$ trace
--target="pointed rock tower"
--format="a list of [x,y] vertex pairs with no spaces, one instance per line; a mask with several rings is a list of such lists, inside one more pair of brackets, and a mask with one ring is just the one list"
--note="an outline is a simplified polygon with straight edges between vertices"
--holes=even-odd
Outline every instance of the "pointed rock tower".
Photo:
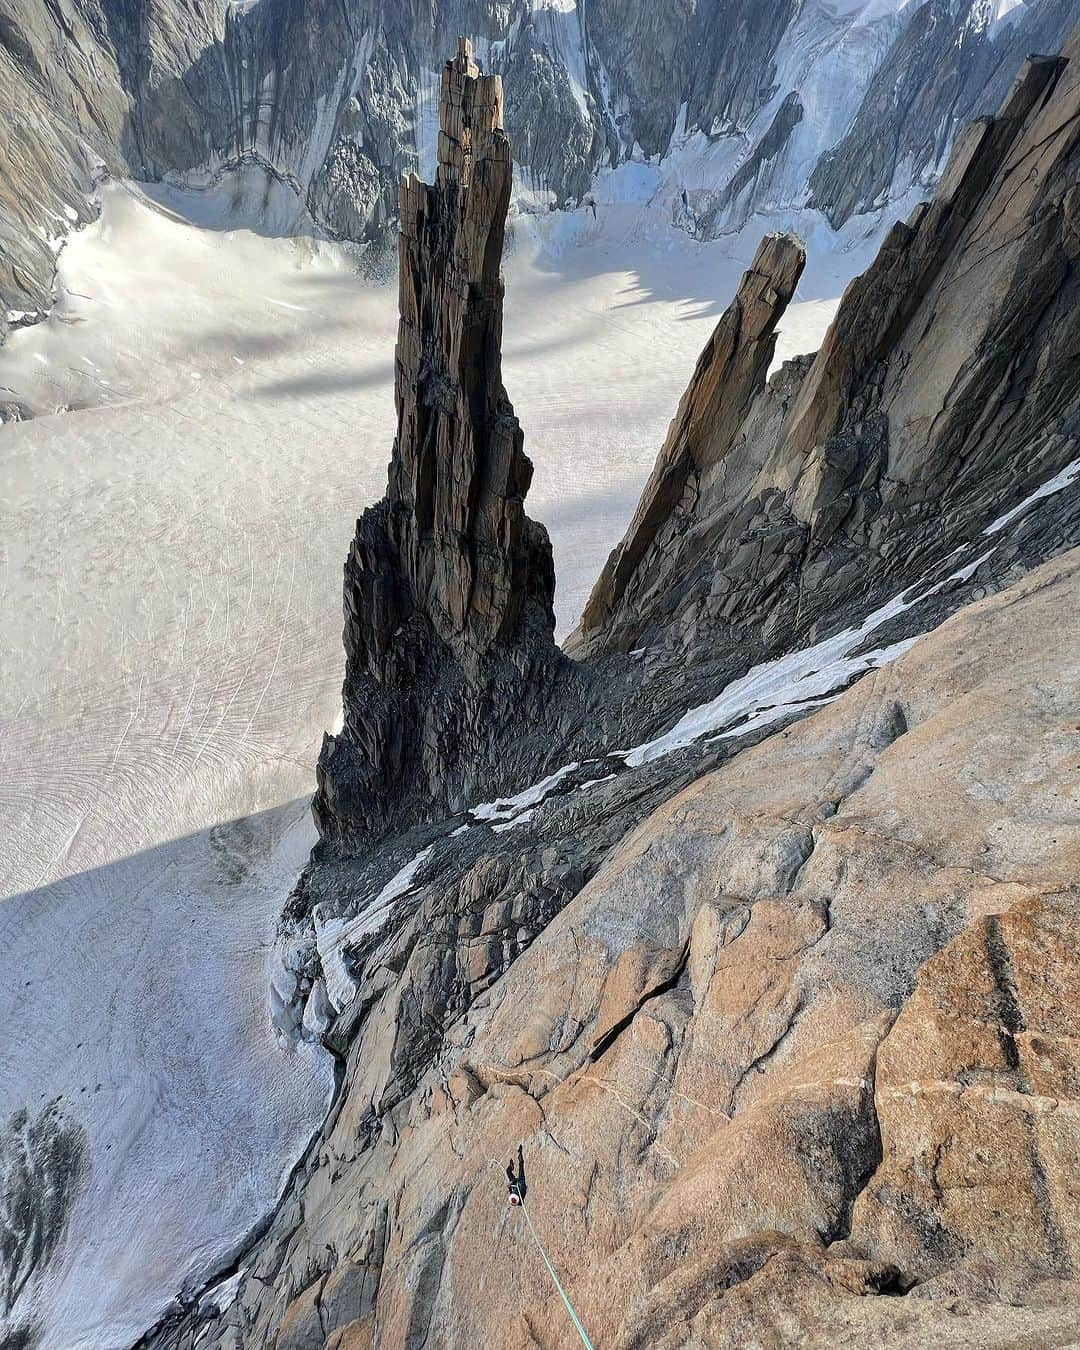
[[611,553],[585,607],[580,628],[567,646],[577,654],[588,654],[590,640],[598,630],[607,635],[619,627],[621,608],[626,608],[633,623],[637,596],[625,600],[637,573],[643,573],[649,585],[671,582],[665,566],[673,541],[685,528],[699,501],[701,485],[729,455],[753,403],[764,390],[778,335],[778,324],[793,296],[807,259],[803,245],[791,235],[775,232],[764,237],[731,305],[724,311],[699,357],[692,379],[682,398],[625,537]]
[[[443,68],[437,178],[433,187],[411,175],[403,182],[400,197],[400,317],[395,369],[398,428],[389,477],[390,520],[411,593],[409,600],[424,607],[441,638],[467,659],[513,638],[538,553],[549,556],[546,538],[524,516],[524,498],[532,478],[532,464],[523,452],[523,435],[501,380],[503,288],[500,267],[512,175],[510,146],[502,125],[502,87],[500,77],[479,75],[467,39],[461,39],[457,57]],[[549,570],[543,579],[549,607],[554,582]]]
[[344,853],[360,839],[464,807],[513,777],[505,756],[492,763],[500,735],[551,681],[562,660],[553,642],[554,571],[547,531],[526,517],[523,502],[533,474],[519,424],[501,380],[503,294],[500,266],[512,173],[510,146],[502,125],[502,80],[480,74],[467,40],[461,38],[457,55],[443,69],[436,183],[427,185],[411,174],[400,188],[399,327],[395,366],[397,425],[386,498],[361,516],[345,569],[345,642],[344,731],[323,741],[314,811],[324,845]]

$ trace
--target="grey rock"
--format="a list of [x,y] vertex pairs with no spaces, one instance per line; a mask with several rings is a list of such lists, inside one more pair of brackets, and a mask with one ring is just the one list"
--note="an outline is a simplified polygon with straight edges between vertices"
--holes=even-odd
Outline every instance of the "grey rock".
[[502,752],[503,732],[531,714],[533,736],[542,735],[548,707],[558,703],[567,664],[554,645],[554,571],[547,533],[525,515],[524,502],[532,474],[521,430],[501,381],[503,283],[500,268],[511,179],[510,148],[502,123],[502,88],[499,76],[482,76],[464,38],[456,58],[445,65],[441,95],[438,174],[432,186],[411,175],[402,184],[399,208],[400,319],[395,366],[398,424],[385,499],[362,515],[345,569],[345,724],[340,735],[326,737],[320,758],[314,812],[325,849],[346,851],[357,838],[460,810],[511,782],[516,763]]
[[[580,624],[584,633],[609,625],[636,571],[655,577],[659,558],[670,546],[670,536],[686,530],[697,509],[701,481],[726,457],[755,397],[762,392],[775,347],[777,325],[794,293],[806,261],[803,247],[789,235],[769,235],[764,238],[732,304],[725,310],[703,350],[623,542],[613,551],[589,598]],[[567,650],[577,650],[572,639]]]
[[[315,232],[380,247],[393,236],[399,175],[421,169],[434,128],[432,88],[444,52],[460,31],[473,36],[484,67],[508,80],[507,122],[524,180],[559,206],[585,201],[598,172],[632,157],[657,158],[671,151],[676,131],[735,140],[741,148],[725,181],[687,185],[686,207],[675,222],[704,239],[738,228],[758,209],[795,210],[809,198],[836,225],[938,175],[956,128],[969,116],[994,109],[1026,51],[1055,49],[1080,10],[1080,0],[1030,0],[993,34],[986,30],[983,0],[909,6],[900,19],[878,15],[881,40],[866,47],[865,96],[840,144],[794,143],[803,128],[794,75],[792,52],[844,45],[847,21],[826,6],[727,0],[709,5],[654,5],[650,0],[536,8],[527,0],[443,0],[387,6],[374,0],[263,0],[257,5],[169,0],[143,8],[116,0],[87,0],[62,8],[42,0],[0,0],[0,338],[7,330],[6,311],[46,311],[50,305],[56,245],[70,228],[93,218],[95,185],[103,174],[206,182],[239,169],[264,175],[271,208],[263,228]],[[848,87],[829,92],[845,106],[854,96]],[[803,164],[817,160],[807,186]]]
[[[616,604],[603,578],[568,649],[590,657],[647,646],[653,675],[640,699],[661,701],[675,670],[713,671],[714,688],[755,662],[844,628],[852,618],[927,578],[961,545],[981,553],[980,531],[1077,457],[1080,386],[1070,352],[1077,350],[1076,214],[1078,65],[1075,33],[1062,57],[1027,62],[996,118],[974,122],[959,138],[936,198],[891,231],[871,268],[850,285],[818,355],[786,366],[757,397],[714,466],[653,532],[661,548],[621,584]],[[1075,542],[1080,505],[1071,489],[1048,499],[1031,517],[1021,516],[975,574],[983,585]],[[953,581],[931,603],[956,604]],[[614,556],[628,558],[629,536]]]
[[[782,654],[853,621],[898,590],[937,579],[930,608],[873,636],[883,644],[939,620],[975,593],[996,589],[1080,538],[1080,503],[1076,489],[1055,494],[1001,532],[994,550],[968,576],[950,575],[958,542],[982,549],[978,533],[1077,455],[1077,372],[1059,355],[1074,349],[1072,275],[1079,33],[1060,57],[1025,68],[997,119],[977,124],[961,139],[937,200],[891,236],[868,273],[850,288],[820,354],[789,363],[765,386],[775,327],[802,269],[802,251],[790,238],[769,237],[703,355],[630,531],[601,580],[573,650],[579,661],[552,663],[547,645],[526,646],[513,684],[492,684],[486,663],[538,596],[545,639],[550,632],[546,563],[535,556],[515,574],[513,554],[487,553],[496,578],[514,577],[521,608],[507,607],[505,586],[484,584],[475,610],[454,532],[430,528],[443,561],[423,560],[415,542],[417,459],[409,421],[430,376],[457,398],[437,359],[415,360],[415,238],[403,230],[402,416],[388,500],[362,521],[357,538],[386,561],[392,587],[350,589],[352,608],[344,771],[324,754],[320,820],[325,840],[301,885],[298,914],[320,904],[348,914],[423,846],[437,845],[398,921],[354,953],[354,975],[369,987],[331,1034],[340,1053],[351,1054],[372,1000],[404,981],[393,1042],[394,1085],[373,1111],[385,1121],[454,1020],[497,981],[598,867],[608,850],[652,808],[763,734],[685,750],[634,770],[604,750],[653,733],[763,658]],[[531,820],[505,835],[475,824],[459,839],[460,816],[437,820],[492,781],[522,787],[550,770],[553,735],[558,763],[580,760]],[[468,725],[450,741],[431,731],[431,714],[416,696],[418,676],[453,688]],[[374,789],[351,787],[362,734],[403,754]],[[861,731],[869,755],[905,733],[905,710],[892,700]],[[410,183],[407,219],[425,221],[441,190]],[[776,852],[777,875],[794,876],[807,856],[804,835]],[[375,837],[418,819],[432,824],[376,849]],[[374,700],[370,671],[380,671],[378,733],[363,730]],[[400,624],[402,577],[420,637]],[[404,552],[384,532],[396,500]],[[451,181],[461,141],[447,137],[445,184]],[[641,665],[619,654],[637,642],[649,645]],[[444,471],[464,460],[443,436]],[[423,772],[411,736],[426,724]],[[437,295],[445,256],[428,258]],[[473,370],[484,388],[493,371],[482,363]],[[1036,170],[1018,190],[1016,165]],[[482,764],[484,776],[467,782],[467,765]],[[966,379],[982,392],[959,398]]]
[[39,1276],[61,1242],[82,1180],[89,1164],[85,1131],[62,1111],[57,1101],[45,1107],[35,1119],[25,1108],[12,1114],[0,1131],[0,1313],[6,1318],[30,1280]]
[[[986,982],[985,914],[1002,914],[1026,972],[1026,1023],[1055,1044],[1075,1005],[1059,994],[1076,962],[1064,934],[1076,896],[1054,896],[1075,871],[1064,758],[1042,735],[1075,708],[1075,643],[1059,659],[1047,650],[1078,589],[1075,554],[972,610],[818,714],[630,766],[618,749],[657,731],[752,667],[859,621],[876,605],[919,584],[933,596],[871,639],[884,645],[942,620],[975,595],[996,593],[1080,539],[1076,482],[995,526],[1077,457],[1080,414],[1077,272],[1080,30],[1057,57],[1027,64],[997,115],[960,136],[936,199],[894,230],[869,271],[849,288],[822,349],[763,382],[775,326],[802,262],[792,240],[769,238],[698,370],[659,466],[678,465],[678,491],[648,490],[655,513],[578,637],[572,662],[551,643],[550,564],[542,532],[523,514],[528,462],[500,378],[498,253],[510,171],[496,88],[460,54],[446,74],[439,180],[430,188],[411,178],[403,193],[397,437],[386,500],[363,516],[346,569],[346,730],[324,750],[316,812],[324,836],[290,903],[289,923],[360,914],[401,866],[427,848],[411,887],[346,955],[357,992],[326,1035],[342,1062],[340,1093],[267,1230],[246,1255],[238,1307],[246,1345],[310,1336],[337,1350],[378,1337],[387,1344],[455,1343],[485,1326],[527,1335],[544,1319],[543,1294],[501,1278],[476,1299],[475,1250],[503,1224],[498,1155],[505,1141],[528,1136],[546,1193],[563,1203],[565,1256],[587,1245],[599,1260],[578,1266],[583,1309],[616,1345],[675,1344],[688,1325],[708,1344],[760,1342],[778,1306],[804,1331],[858,1317],[867,1340],[889,1340],[885,1292],[944,1275],[978,1289],[937,1212],[910,1214],[928,1190],[904,1049],[910,1026],[960,1054],[976,1042],[1017,1132],[1020,1184],[967,1199],[975,1151],[949,1154],[966,1253],[992,1264],[1005,1224],[985,1222],[989,1193],[1018,1217],[1017,1298],[1033,1298],[1038,1211],[1027,1096],[988,1013],[1006,994]],[[479,821],[465,809],[577,760],[527,820]],[[236,1344],[236,1326],[180,1314],[146,1340],[157,1348]],[[959,1058],[940,1098],[985,1129],[988,1098],[967,1090]],[[1048,1100],[1065,1098],[1066,1064],[1031,1044]],[[976,972],[962,1027],[950,1006],[949,963]],[[913,1342],[938,1344],[950,1314],[927,1298]],[[895,1028],[890,1099],[876,1100],[877,1054]],[[1039,956],[1025,934],[1053,932],[1053,976]],[[1056,1179],[1076,1150],[1055,1133],[1050,1154]],[[975,762],[996,790],[963,792]]]
[[928,186],[937,180],[951,145],[955,129],[998,108],[1018,67],[1030,52],[1057,52],[1079,17],[1071,0],[1044,0],[1025,11],[1025,24],[1006,23],[994,34],[986,23],[986,7],[974,0],[957,5],[947,0],[932,0],[911,9],[910,19],[871,81],[850,129],[837,145],[825,151],[809,178],[810,204],[823,210],[834,227],[882,202],[894,188],[898,168],[905,164],[908,183]]
[[796,90],[791,90],[780,104],[767,130],[750,154],[719,191],[695,194],[695,210],[692,233],[700,239],[709,239],[724,231],[738,229],[748,221],[755,208],[768,194],[774,166],[781,159],[782,153],[803,116],[803,107]]

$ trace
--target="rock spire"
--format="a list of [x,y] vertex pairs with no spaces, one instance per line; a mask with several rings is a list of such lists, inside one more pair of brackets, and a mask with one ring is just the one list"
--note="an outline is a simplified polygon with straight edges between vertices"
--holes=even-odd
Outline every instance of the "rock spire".
[[587,635],[610,624],[636,571],[655,572],[675,523],[697,499],[699,481],[727,455],[755,397],[764,389],[777,338],[777,325],[794,294],[806,260],[804,247],[791,235],[777,233],[765,235],[732,303],[726,308],[700,355],[692,378],[681,400],[627,533],[611,554],[594,587],[582,617],[581,633]]
[[520,426],[501,380],[503,289],[500,266],[512,172],[510,146],[502,125],[502,80],[480,73],[465,38],[442,72],[437,180],[429,185],[410,174],[400,185],[399,328],[395,362],[397,425],[386,497],[361,517],[346,565],[344,598],[347,665],[343,734],[325,738],[314,813],[324,840],[374,832],[468,804],[474,779],[485,779],[485,733],[521,702],[515,687],[539,667],[559,662],[552,638],[554,574],[547,532],[526,517],[523,502],[533,474]]
[[523,450],[523,434],[501,380],[503,288],[500,266],[512,171],[509,142],[502,128],[502,87],[500,77],[480,75],[467,40],[461,39],[457,56],[445,65],[442,81],[437,179],[432,187],[410,174],[400,188],[399,329],[395,368],[398,426],[387,491],[401,560],[412,593],[407,599],[427,610],[440,636],[460,651],[482,651],[512,639],[526,589],[533,545],[523,508],[533,469]]

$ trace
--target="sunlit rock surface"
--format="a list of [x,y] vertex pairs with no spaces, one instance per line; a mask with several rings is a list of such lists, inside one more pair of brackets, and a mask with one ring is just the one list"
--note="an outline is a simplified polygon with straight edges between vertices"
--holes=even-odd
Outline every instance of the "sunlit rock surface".
[[[1076,1033],[1075,883],[1080,826],[1070,794],[1080,651],[1059,620],[1078,603],[1080,557],[1075,550],[999,596],[965,610],[885,671],[865,678],[830,707],[768,739],[665,802],[607,856],[596,875],[472,1006],[451,1017],[425,1068],[396,1031],[412,998],[425,999],[432,962],[478,952],[510,919],[497,907],[470,912],[467,895],[484,884],[479,860],[465,883],[434,873],[408,901],[409,917],[365,958],[363,1032],[348,1046],[345,1093],[306,1163],[295,1197],[245,1263],[237,1301],[219,1320],[162,1331],[157,1346],[307,1344],[332,1347],[419,1344],[574,1344],[574,1334],[516,1212],[507,1208],[502,1167],[513,1145],[524,1140],[532,1215],[596,1344],[618,1347],[894,1340],[903,1345],[979,1343],[1006,1346],[1020,1332],[1061,1345],[1078,1308],[1068,1170],[1075,1155],[1077,1107],[1069,1063]],[[544,919],[521,896],[517,929]]]
[[[872,266],[850,284],[819,353],[784,367],[764,389],[761,377],[736,426],[718,429],[719,444],[666,499],[649,498],[651,548],[643,552],[636,520],[595,587],[569,649],[577,654],[662,646],[705,663],[737,645],[758,650],[834,623],[838,596],[895,594],[900,576],[916,583],[911,558],[920,558],[922,572],[995,521],[1009,492],[1051,478],[1080,455],[1075,419],[1080,393],[1073,353],[1079,343],[1075,213],[1080,154],[1073,128],[1080,111],[1080,44],[1075,34],[1062,55],[1027,62],[997,115],[964,128],[935,198],[892,228]],[[701,357],[695,383],[707,392],[709,379],[734,395],[737,379],[724,337],[726,315]],[[661,450],[653,478],[666,475],[671,442]],[[1050,521],[1040,549],[1054,545],[1058,525]],[[684,436],[677,422],[669,437]]]
[[[846,301],[821,357],[783,371],[745,421],[751,463],[775,446],[793,518],[825,544],[765,631],[716,632],[702,582],[739,616],[774,585],[767,529],[745,529],[732,579],[708,539],[692,541],[706,568],[655,586],[636,642],[599,645],[588,678],[597,716],[527,741],[525,699],[506,724],[469,727],[494,770],[461,789],[436,772],[420,828],[306,868],[277,936],[271,922],[310,838],[293,815],[217,824],[97,876],[54,890],[90,850],[109,849],[107,804],[131,793],[130,838],[167,822],[178,776],[200,785],[195,810],[289,782],[286,749],[303,744],[328,682],[290,572],[284,621],[255,637],[233,674],[212,663],[170,697],[177,665],[132,678],[133,708],[65,689],[95,735],[77,773],[64,756],[21,754],[17,811],[33,800],[33,773],[58,773],[82,810],[6,847],[20,870],[40,851],[17,927],[35,992],[71,1006],[55,974],[68,932],[47,914],[78,914],[86,968],[68,979],[89,1022],[155,1050],[163,1027],[182,1051],[169,1064],[190,1082],[217,1175],[250,1180],[247,1213],[264,1213],[322,1093],[283,1093],[261,983],[275,936],[305,951],[273,984],[310,1059],[320,1037],[345,1063],[342,1092],[262,1242],[247,1243],[235,1212],[205,1228],[180,1185],[146,1202],[144,1158],[126,1174],[128,1205],[108,1234],[139,1258],[123,1277],[145,1282],[123,1312],[162,1304],[162,1280],[182,1271],[186,1309],[158,1339],[315,1345],[528,1336],[560,1314],[538,1271],[515,1267],[516,1286],[476,1279],[476,1252],[504,1232],[498,1176],[508,1142],[529,1140],[534,1194],[566,1196],[562,1237],[544,1230],[600,1338],[652,1344],[683,1333],[734,1345],[768,1335],[962,1338],[970,1327],[1049,1338],[1068,1334],[1075,1236],[1061,1213],[1071,1088],[1054,1045],[1074,1037],[1067,1000],[1073,827],[1052,740],[1070,737],[1074,657],[1054,624],[1075,607],[1072,557],[1013,584],[1078,537],[1075,383],[1068,363],[1072,298],[1075,49],[1027,67],[1004,114],[963,140],[937,203],[912,219]],[[111,1268],[102,1217],[119,1192],[97,1157],[88,1176],[70,1122],[99,1081],[88,1074],[60,1117],[18,1112],[4,1146],[37,1150],[30,1186],[54,1240],[9,1243],[22,1303],[77,1266],[82,1279],[47,1308],[54,1325],[115,1290],[83,1253]],[[877,379],[900,386],[904,488],[959,443],[964,463],[953,492],[898,492],[882,465]],[[249,1099],[228,1073],[192,1077],[209,1034],[217,1058],[250,1069],[273,1141],[239,1127]],[[29,1061],[41,1096],[78,1052],[45,1015]],[[74,588],[46,609],[37,590],[16,596],[35,632],[70,642]],[[943,1135],[981,1138],[992,1129],[1011,1142],[1009,1190],[977,1150],[945,1158]],[[108,1084],[131,1113],[96,1107],[91,1149],[106,1122],[155,1153],[122,1080]],[[911,652],[911,641],[965,602],[1012,584],[969,633],[962,618]],[[463,597],[461,559],[443,541],[425,599]],[[130,457],[130,410],[107,408],[104,433],[83,418],[91,443]],[[147,593],[216,632],[203,603],[161,577]],[[125,626],[95,622],[104,670],[128,667]],[[270,463],[269,441],[220,438],[223,462]],[[861,673],[903,657],[811,721],[788,726]],[[497,585],[474,617],[482,648],[487,614],[512,615],[520,598]],[[197,425],[229,403],[227,380],[201,400],[176,399]],[[595,1232],[607,1276],[583,1278],[575,1234]],[[161,744],[192,750],[179,776],[133,750]],[[971,985],[954,1023],[941,1015],[952,969]],[[219,939],[208,959],[180,925],[203,915]],[[134,907],[116,944],[107,907],[120,895]],[[547,1127],[576,1168],[576,1192],[548,1150]],[[9,429],[26,456],[41,433],[29,422]],[[319,451],[302,447],[300,484],[318,474]],[[924,1112],[906,1100],[945,1083],[941,1101]],[[940,688],[918,662],[927,650],[950,676]],[[66,550],[37,549],[36,567],[66,566]],[[1015,1244],[987,1226],[1005,1202]],[[31,747],[37,734],[17,695],[15,722]],[[110,494],[109,463],[81,465]],[[560,691],[542,682],[513,689],[542,700]],[[181,1119],[188,1102],[169,1088],[159,1096]],[[235,621],[226,557],[225,639]],[[808,766],[784,759],[784,745],[810,749]],[[29,996],[11,981],[12,1023]],[[170,630],[184,662],[189,621]],[[1024,435],[1009,435],[1009,411],[1018,404]],[[153,1242],[131,1242],[134,1221],[147,1225]],[[927,1076],[904,1084],[914,1052]],[[144,605],[138,647],[157,622]],[[266,613],[278,618],[276,569]],[[758,819],[753,794],[774,785]],[[248,476],[255,498],[273,477]],[[903,377],[910,354],[924,379]]]

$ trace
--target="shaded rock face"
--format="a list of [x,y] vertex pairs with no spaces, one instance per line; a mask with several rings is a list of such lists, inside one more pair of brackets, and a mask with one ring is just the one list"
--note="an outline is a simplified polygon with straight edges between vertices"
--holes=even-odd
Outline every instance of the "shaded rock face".
[[670,146],[681,104],[686,103],[685,126],[720,135],[747,130],[778,91],[779,47],[801,9],[796,0],[761,6],[750,0],[721,0],[718,4],[658,7],[641,0],[602,0],[588,7],[588,28],[611,88],[613,106],[626,105],[628,114],[619,127],[626,150],[630,149],[632,135],[646,155],[662,155]]
[[[445,68],[441,95],[438,176],[433,189],[411,176],[403,186],[400,199],[399,272],[400,323],[395,366],[398,430],[389,477],[388,499],[398,546],[416,600],[430,615],[441,640],[478,655],[513,638],[533,576],[540,611],[550,611],[555,582],[545,533],[525,517],[524,502],[533,469],[523,450],[523,435],[501,380],[503,286],[500,269],[511,182],[510,146],[502,127],[502,86],[498,77],[480,75],[465,41],[456,59]],[[387,648],[401,615],[375,608],[378,631],[370,635],[369,661]]]
[[797,90],[791,90],[779,105],[770,124],[751,154],[743,161],[719,191],[710,192],[702,209],[695,212],[692,229],[695,238],[708,239],[746,224],[752,214],[774,193],[782,200],[785,194],[783,175],[784,152],[803,117],[804,109]]
[[956,5],[944,0],[931,0],[913,11],[912,17],[870,82],[850,129],[836,145],[825,152],[809,176],[810,204],[821,208],[834,226],[882,201],[893,187],[898,166],[905,162],[912,183],[933,183],[943,164],[956,127],[1000,105],[1019,66],[1028,54],[1058,51],[1077,15],[1067,0],[1055,0],[1032,8],[1024,25],[1005,24],[994,36],[986,35],[986,5]]
[[226,0],[146,6],[129,0],[86,0],[60,7],[43,0],[1,0],[0,17],[0,336],[6,333],[12,314],[34,317],[49,308],[56,251],[68,230],[95,217],[94,186],[104,174],[153,176],[207,164],[215,152],[214,122],[230,119],[235,104],[224,54],[226,29],[234,7]]
[[[378,243],[393,230],[400,174],[431,168],[441,58],[459,31],[474,36],[483,68],[508,80],[507,125],[528,185],[547,203],[580,204],[606,169],[684,151],[690,158],[669,202],[677,225],[704,239],[740,228],[755,211],[790,212],[810,201],[835,225],[937,177],[957,126],[969,116],[994,110],[1025,53],[1056,50],[1080,12],[1080,0],[1030,0],[994,24],[986,0],[858,9],[817,0],[656,6],[651,0],[444,0],[385,4],[378,0],[261,0],[257,2],[168,0],[148,6],[117,0],[83,0],[61,9],[45,0],[0,0],[0,336],[8,329],[7,312],[33,316],[49,307],[55,246],[72,225],[92,218],[94,182],[103,172],[156,178],[170,173],[198,186],[234,171],[263,227],[283,232],[317,230],[341,239]],[[709,158],[727,143],[731,154]]]
[[511,183],[510,147],[502,125],[502,87],[498,76],[481,76],[466,40],[445,68],[441,92],[438,175],[432,186],[411,176],[401,185],[399,253],[400,319],[395,366],[398,423],[386,498],[361,517],[345,571],[345,729],[326,740],[320,758],[315,817],[326,845],[465,807],[505,781],[508,771],[488,754],[503,728],[531,710],[540,721],[564,664],[553,643],[554,569],[546,531],[525,516],[524,500],[532,475],[520,427],[501,381],[502,243]]

